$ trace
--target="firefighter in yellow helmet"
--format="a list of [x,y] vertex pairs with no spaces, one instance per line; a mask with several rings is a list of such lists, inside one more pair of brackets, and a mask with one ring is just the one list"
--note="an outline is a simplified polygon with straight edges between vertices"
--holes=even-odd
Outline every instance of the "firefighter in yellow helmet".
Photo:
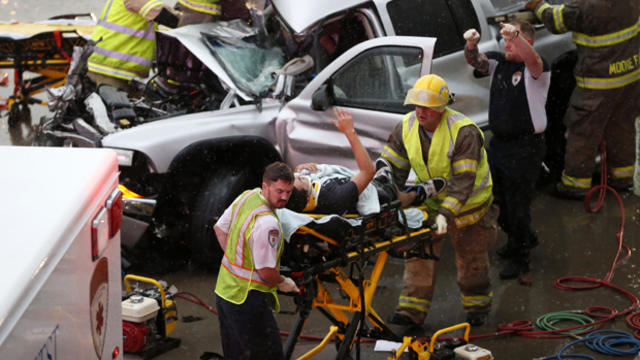
[[526,3],[525,7],[533,12],[553,34],[572,32],[572,38],[577,47],[577,61],[574,71],[576,83],[564,120],[567,130],[567,138],[564,170],[560,181],[556,186],[558,193],[567,197],[582,199],[590,189],[595,159],[601,139],[605,139],[609,177],[608,185],[620,190],[628,190],[633,184],[635,149],[635,137],[634,120],[640,113],[640,104],[638,97],[640,86],[640,3],[636,0],[570,0],[561,5],[551,5],[541,0],[533,0]]
[[[417,183],[436,177],[444,177],[449,185],[442,193],[425,201],[431,217],[435,217],[437,228],[433,246],[433,255],[439,258],[444,234],[448,233],[455,251],[458,284],[462,294],[461,301],[469,322],[473,325],[483,324],[490,309],[492,297],[489,276],[489,261],[488,250],[495,242],[497,231],[496,221],[498,210],[493,204],[491,175],[488,166],[483,134],[476,124],[464,115],[448,107],[453,101],[446,83],[441,77],[431,74],[419,78],[413,88],[408,91],[405,102],[416,106],[415,111],[408,113],[392,132],[377,164],[377,169],[381,170],[380,164],[387,163],[396,186],[404,187],[411,168],[417,174]],[[404,284],[396,311],[389,321],[393,330],[402,335],[421,326],[429,311],[434,290],[438,262],[432,259],[412,258],[405,261]]]

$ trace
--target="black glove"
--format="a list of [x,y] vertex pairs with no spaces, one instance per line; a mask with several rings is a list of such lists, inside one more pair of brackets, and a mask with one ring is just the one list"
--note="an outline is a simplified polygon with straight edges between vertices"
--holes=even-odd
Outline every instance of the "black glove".
[[176,28],[179,22],[179,17],[170,11],[165,8],[162,8],[161,12],[158,14],[154,20],[156,22],[159,24],[166,26],[170,28]]

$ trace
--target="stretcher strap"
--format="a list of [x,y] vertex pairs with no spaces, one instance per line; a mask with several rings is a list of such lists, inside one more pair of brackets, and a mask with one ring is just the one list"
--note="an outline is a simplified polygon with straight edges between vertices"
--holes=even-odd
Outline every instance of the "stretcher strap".
[[62,38],[60,30],[54,30],[53,33],[54,38],[58,49],[62,55],[67,61],[71,62],[71,58],[65,51],[62,46]]

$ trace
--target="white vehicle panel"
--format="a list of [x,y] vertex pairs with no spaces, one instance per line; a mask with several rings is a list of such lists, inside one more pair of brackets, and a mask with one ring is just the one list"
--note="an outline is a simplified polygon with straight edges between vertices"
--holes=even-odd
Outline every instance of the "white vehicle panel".
[[199,141],[230,136],[251,135],[260,136],[269,140],[275,142],[272,123],[277,115],[280,105],[277,101],[263,102],[262,112],[258,112],[255,105],[246,105],[230,109],[195,113],[143,124],[127,130],[111,134],[101,140],[104,147],[118,148],[136,150],[146,154],[153,163],[155,170],[159,173],[165,173],[176,155],[184,148]]
[[[0,147],[0,153],[4,171],[0,188],[0,247],[0,270],[3,275],[0,306],[0,359],[68,359],[111,358],[115,346],[122,352],[122,335],[120,307],[120,232],[108,240],[100,259],[93,261],[91,248],[91,221],[103,209],[106,200],[118,184],[117,160],[114,152],[107,149],[85,149],[18,147]],[[104,299],[107,306],[102,307],[100,317],[105,322],[100,324],[105,333],[98,336],[101,350],[99,356],[92,340],[90,302],[92,297],[91,286],[99,262],[106,266],[103,290],[111,289],[110,297]]]
[[[333,106],[324,111],[316,111],[311,108],[312,98],[315,91],[346,64],[367,50],[379,47],[421,48],[423,56],[420,65],[419,76],[429,74],[435,42],[435,38],[398,36],[378,38],[356,45],[339,57],[316,76],[297,98],[289,102],[279,115],[277,123],[278,138],[281,142],[279,146],[288,164],[297,164],[308,162],[338,164],[353,168],[357,167],[347,138],[343,137],[330,121],[334,119]],[[391,131],[402,118],[404,114],[352,107],[347,107],[354,120],[354,125],[364,146],[374,158],[379,155]],[[369,79],[360,79],[358,86],[367,87]]]
[[308,1],[292,0],[272,0],[271,2],[283,19],[291,28],[295,33],[299,33],[323,18],[327,16],[343,10],[351,8],[369,1],[357,0],[331,0],[313,1],[311,5]]

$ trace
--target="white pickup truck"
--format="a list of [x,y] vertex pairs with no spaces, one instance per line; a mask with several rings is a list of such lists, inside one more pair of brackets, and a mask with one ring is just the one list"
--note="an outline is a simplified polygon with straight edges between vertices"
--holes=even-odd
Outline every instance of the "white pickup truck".
[[111,150],[22,147],[1,146],[2,172],[0,183],[0,315],[0,359],[43,359],[51,360],[74,359],[122,359],[121,277],[120,232],[122,200],[118,185],[117,155]]
[[[352,112],[356,129],[365,146],[374,158],[380,153],[389,133],[410,108],[402,106],[406,92],[420,76],[431,72],[444,76],[457,101],[452,107],[469,116],[482,127],[486,127],[489,92],[489,78],[475,78],[472,68],[466,64],[463,53],[465,29],[476,28],[481,32],[480,51],[502,50],[499,28],[491,25],[503,13],[517,13],[523,2],[505,3],[499,12],[490,0],[330,0],[312,2],[295,0],[272,0],[273,10],[267,28],[282,52],[290,53],[292,48],[305,49],[314,56],[314,68],[301,75],[280,74],[280,87],[266,95],[250,88],[253,84],[247,74],[260,73],[258,59],[268,59],[273,49],[259,46],[246,50],[253,56],[245,61],[243,57],[227,58],[226,50],[235,50],[235,43],[211,40],[204,25],[179,28],[161,34],[178,40],[214,73],[227,93],[218,110],[171,117],[150,122],[104,136],[97,145],[114,149],[118,152],[122,184],[142,197],[126,199],[123,242],[129,247],[135,247],[141,237],[147,239],[153,248],[171,250],[175,244],[190,246],[193,260],[200,264],[216,265],[220,253],[212,227],[217,217],[242,189],[259,185],[264,166],[275,160],[283,160],[291,165],[307,162],[339,164],[351,167],[355,165],[348,143],[330,122],[333,106],[340,106]],[[540,26],[534,45],[549,62],[574,47],[568,36],[553,36]],[[322,53],[319,43],[324,34],[348,44],[332,54]]]

